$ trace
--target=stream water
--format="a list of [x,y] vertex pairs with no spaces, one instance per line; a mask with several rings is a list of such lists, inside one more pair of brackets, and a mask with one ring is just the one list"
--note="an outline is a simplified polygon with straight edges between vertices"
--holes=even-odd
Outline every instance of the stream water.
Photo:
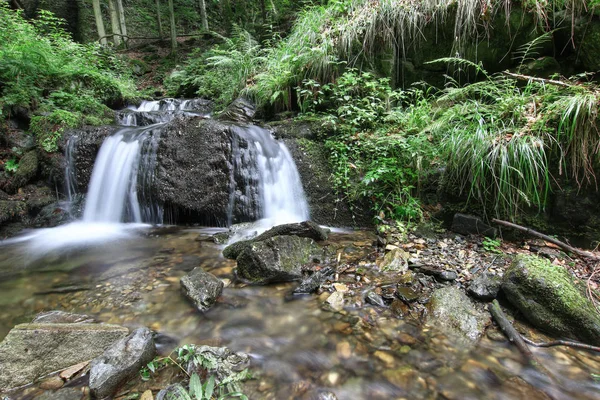
[[[313,399],[321,392],[334,392],[338,399],[600,399],[600,359],[589,352],[563,348],[533,349],[554,377],[552,382],[525,364],[520,353],[502,339],[493,341],[486,336],[475,346],[448,337],[435,326],[422,326],[420,317],[400,308],[371,306],[365,300],[365,294],[374,288],[390,286],[400,278],[380,272],[375,261],[381,255],[372,244],[376,237],[368,231],[334,232],[325,245],[339,255],[336,282],[349,291],[344,309],[334,312],[325,302],[334,288],[329,285],[322,294],[299,297],[290,296],[295,283],[252,287],[237,281],[234,272],[235,262],[221,257],[222,247],[214,243],[212,235],[224,229],[212,228],[195,229],[153,226],[144,223],[160,223],[161,210],[143,189],[154,178],[144,173],[155,160],[157,134],[155,127],[176,115],[194,104],[174,100],[146,103],[119,116],[125,128],[107,140],[99,153],[88,193],[83,220],[56,228],[34,231],[0,244],[0,340],[18,323],[29,322],[39,311],[60,310],[88,314],[100,321],[132,327],[147,326],[161,334],[160,348],[163,352],[185,343],[217,345],[250,354],[256,378],[246,384],[245,391],[250,399]],[[248,165],[248,156],[256,157],[250,169],[243,171],[248,181],[259,181],[257,192],[244,197],[258,196],[263,230],[270,225],[307,219],[308,213],[297,171],[285,146],[273,140],[265,130],[253,126],[236,128],[237,137],[253,144],[252,151],[238,149],[234,165]],[[179,279],[198,265],[226,282],[225,290],[212,309],[201,315],[180,293]],[[131,392],[167,385],[167,377],[158,376],[148,383],[132,382]],[[43,392],[35,384],[10,398],[34,398]],[[78,186],[70,180],[68,192],[72,196]],[[67,152],[76,151],[76,139]],[[67,177],[72,175],[72,167],[67,167]]]

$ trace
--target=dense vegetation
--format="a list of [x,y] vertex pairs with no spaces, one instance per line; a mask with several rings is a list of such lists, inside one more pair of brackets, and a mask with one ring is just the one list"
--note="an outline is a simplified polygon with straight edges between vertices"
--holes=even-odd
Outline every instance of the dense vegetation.
[[[464,0],[397,1],[335,0],[316,2],[263,1],[251,2],[225,1],[204,3],[206,10],[198,9],[197,2],[175,1],[176,28],[181,32],[197,32],[201,43],[187,55],[183,49],[157,62],[165,71],[145,93],[162,92],[171,96],[210,97],[220,110],[240,94],[253,98],[268,118],[282,111],[292,111],[320,126],[320,139],[328,150],[333,171],[332,182],[341,195],[353,201],[369,200],[378,217],[413,221],[423,218],[422,194],[437,179],[446,193],[474,201],[486,215],[515,218],[523,210],[544,209],[550,192],[560,183],[576,187],[593,186],[600,142],[597,127],[599,93],[592,74],[581,73],[593,63],[566,70],[572,77],[550,76],[561,70],[553,55],[572,65],[594,53],[597,30],[587,28],[597,20],[599,1],[567,0],[554,1]],[[137,96],[126,65],[109,46],[74,43],[62,29],[60,21],[44,11],[30,22],[4,5],[0,9],[0,102],[3,118],[9,118],[25,109],[32,113],[30,131],[46,151],[56,150],[56,140],[66,126],[107,123],[111,115],[107,106],[114,107]],[[144,29],[148,38],[160,33],[156,21],[170,12],[165,3],[139,0],[124,8],[132,39]],[[494,46],[501,47],[505,54],[494,53]],[[16,165],[5,163],[7,171]]]

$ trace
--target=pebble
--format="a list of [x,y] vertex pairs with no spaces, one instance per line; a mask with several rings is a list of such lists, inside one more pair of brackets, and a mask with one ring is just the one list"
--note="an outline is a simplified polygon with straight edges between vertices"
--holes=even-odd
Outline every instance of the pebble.
[[146,390],[141,396],[139,399],[140,400],[154,400],[154,398],[151,390]]
[[329,296],[326,301],[331,307],[334,311],[339,311],[343,310],[344,304],[344,299],[343,292],[336,291]]
[[336,348],[336,353],[338,357],[342,359],[346,359],[350,358],[352,354],[352,350],[349,342],[345,341],[337,343]]
[[40,383],[39,387],[44,390],[56,390],[61,388],[64,384],[63,378],[62,380],[60,376],[55,376],[47,379],[46,379]]
[[393,365],[395,360],[393,355],[389,353],[384,351],[378,350],[373,355],[377,358],[383,362],[388,366],[389,366]]

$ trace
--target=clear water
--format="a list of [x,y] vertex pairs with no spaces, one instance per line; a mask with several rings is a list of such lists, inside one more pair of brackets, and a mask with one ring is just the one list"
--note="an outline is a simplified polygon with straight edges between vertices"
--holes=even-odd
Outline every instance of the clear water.
[[[434,327],[421,326],[415,319],[399,318],[391,309],[374,307],[365,303],[362,295],[371,288],[395,279],[388,274],[381,274],[374,263],[373,235],[367,232],[334,233],[327,244],[342,254],[339,266],[339,280],[356,293],[348,297],[344,311],[332,312],[324,303],[329,293],[295,298],[287,296],[295,284],[248,286],[234,281],[235,262],[221,258],[221,248],[207,239],[218,230],[165,228],[131,232],[127,238],[49,255],[40,262],[30,264],[21,243],[4,244],[0,257],[0,268],[20,269],[23,273],[0,280],[0,339],[16,324],[28,321],[38,312],[56,309],[89,314],[104,322],[116,323],[130,327],[147,326],[174,339],[175,343],[191,343],[224,346],[250,354],[254,368],[261,372],[256,380],[248,382],[245,391],[251,399],[309,399],[320,390],[332,391],[340,399],[599,399],[600,386],[591,375],[600,371],[600,360],[597,354],[566,348],[532,349],[557,381],[551,382],[526,365],[520,353],[506,341],[494,342],[484,337],[476,347],[467,349]],[[179,279],[197,265],[226,281],[228,285],[214,307],[204,315],[200,313],[180,294]],[[129,389],[133,392],[165,383],[157,380],[144,384],[135,381]],[[41,392],[34,386],[22,394],[34,396]],[[359,282],[357,268],[361,269]]]

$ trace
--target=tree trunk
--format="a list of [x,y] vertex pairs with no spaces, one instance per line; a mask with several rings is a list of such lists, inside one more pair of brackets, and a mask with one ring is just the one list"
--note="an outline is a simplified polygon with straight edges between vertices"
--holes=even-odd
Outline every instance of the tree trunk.
[[265,24],[267,23],[267,14],[266,9],[265,0],[260,0],[260,4],[261,14],[262,23]]
[[122,39],[120,27],[120,23],[117,8],[114,0],[110,0],[108,1],[111,20],[111,24],[114,44],[118,47],[121,43]]
[[117,0],[116,5],[117,3],[117,8],[119,19],[120,30],[125,44],[125,47],[127,47],[127,40],[128,42],[126,24],[124,10],[122,0]]
[[164,33],[161,19],[160,2],[159,0],[155,0],[156,4],[157,19],[159,34],[159,35],[162,40],[164,37]]
[[175,14],[174,9],[173,0],[168,0],[169,10],[170,15],[171,45],[171,52],[174,54],[176,51],[177,45],[177,41],[176,39],[177,37],[175,19]]
[[201,14],[202,25],[203,29],[207,31],[209,30],[209,27],[207,18],[206,5],[205,0],[199,0],[200,16]]
[[273,11],[274,16],[276,17],[278,16],[278,12],[273,0],[270,0],[271,7]]
[[100,5],[100,0],[93,0],[92,3],[93,3],[93,7],[97,28],[98,34],[100,39],[100,43],[103,45],[107,45],[107,42],[105,29],[102,17]]

